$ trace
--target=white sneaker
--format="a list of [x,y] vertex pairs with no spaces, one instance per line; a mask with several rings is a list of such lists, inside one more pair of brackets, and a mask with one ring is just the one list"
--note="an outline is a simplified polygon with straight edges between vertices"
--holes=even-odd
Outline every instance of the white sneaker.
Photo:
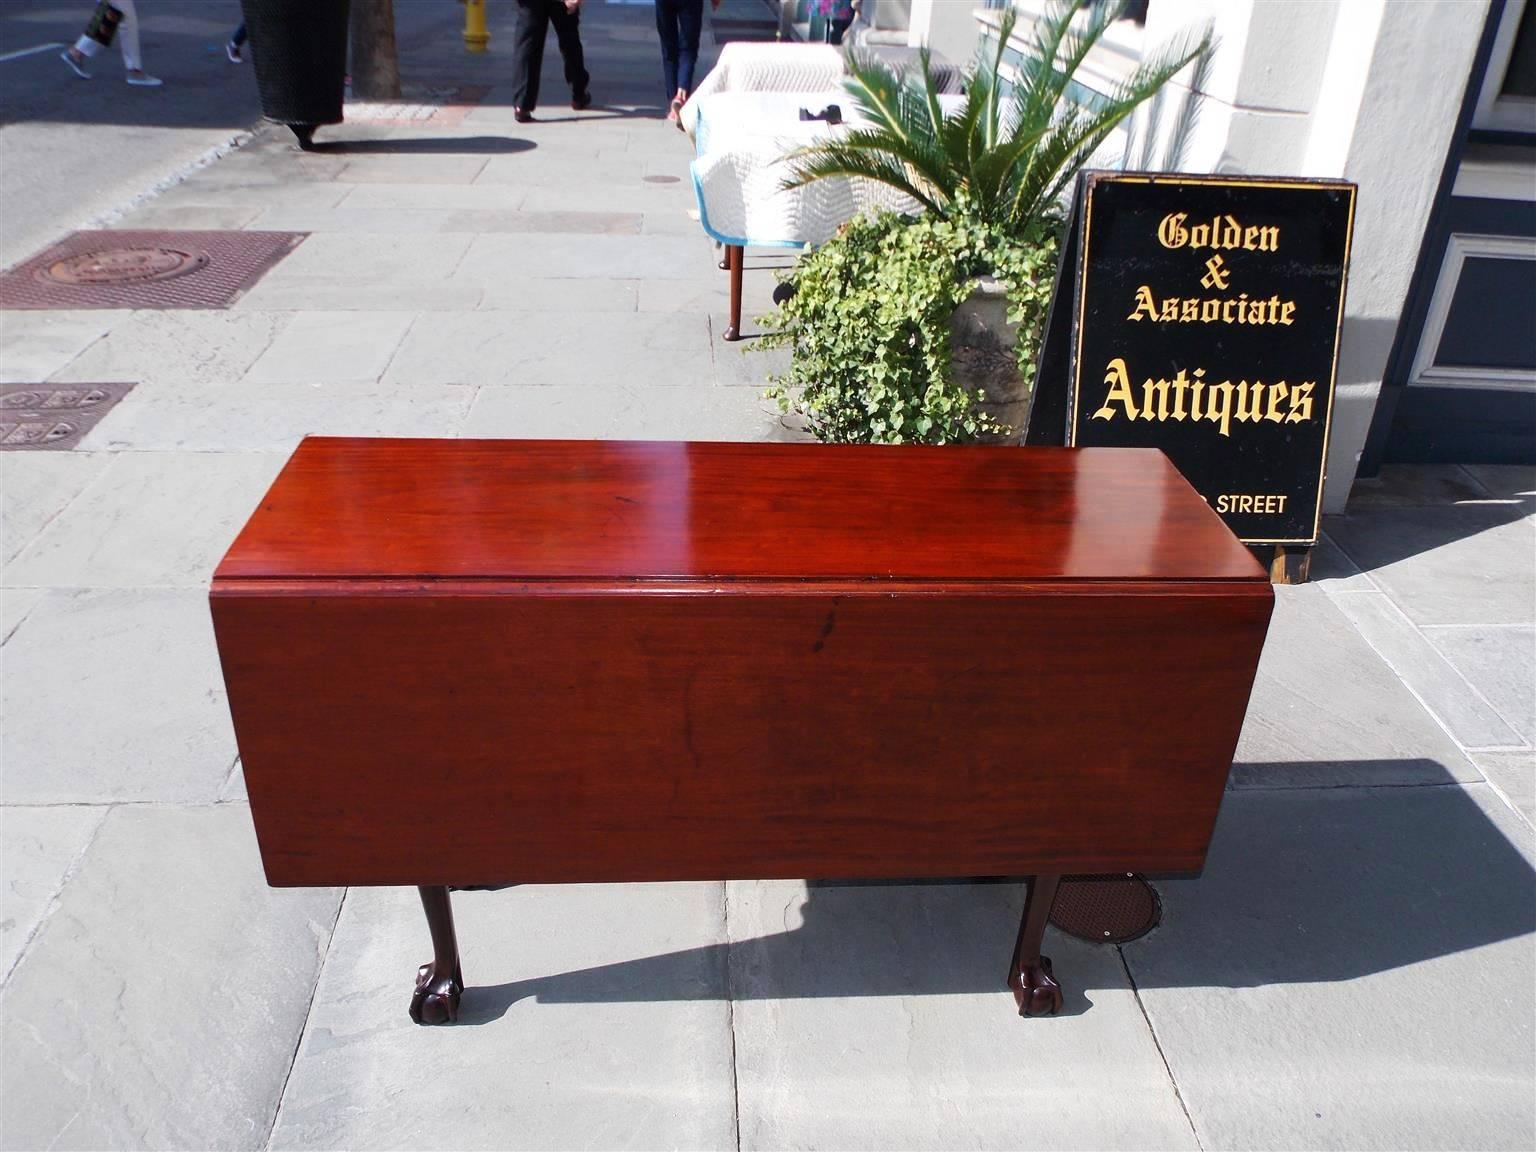
[[87,80],[91,79],[91,74],[67,51],[60,53],[60,59],[81,78]]
[[159,78],[151,76],[141,71],[136,72],[129,72],[126,77],[126,81],[130,86],[157,87],[162,85],[163,81]]
[[225,46],[226,55],[230,62],[236,64],[241,64],[243,61],[242,47],[236,45],[233,41],[228,41]]

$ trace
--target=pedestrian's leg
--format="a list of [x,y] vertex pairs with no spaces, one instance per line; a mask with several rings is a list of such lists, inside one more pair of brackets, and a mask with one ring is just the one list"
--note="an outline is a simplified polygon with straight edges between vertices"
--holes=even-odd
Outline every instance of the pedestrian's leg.
[[230,62],[238,64],[243,62],[243,47],[247,40],[248,34],[246,24],[242,21],[235,30],[225,47],[226,55]]
[[113,0],[113,6],[119,9],[121,16],[119,27],[119,46],[123,57],[125,69],[130,73],[142,72],[141,48],[134,0]]
[[86,61],[96,56],[104,46],[108,46],[116,36],[121,15],[119,10],[108,5],[99,7],[74,45],[61,54],[61,58],[80,78],[89,79],[90,75],[85,68]]
[[579,11],[569,11],[563,4],[556,2],[549,8],[549,19],[553,25],[564,64],[564,76],[572,91],[573,106],[583,105],[587,94],[590,78],[584,63],[584,57],[579,28]]
[[513,98],[515,107],[527,115],[537,107],[543,53],[549,18],[547,0],[518,0],[514,44]]
[[676,86],[678,91],[689,95],[693,90],[693,78],[698,55],[702,21],[703,0],[681,0],[676,11],[679,30],[679,47]]
[[[656,21],[661,47],[665,92],[664,99],[669,102],[673,100],[678,87],[679,43],[677,11],[679,0],[655,0]],[[669,113],[669,118],[675,118],[675,114]]]

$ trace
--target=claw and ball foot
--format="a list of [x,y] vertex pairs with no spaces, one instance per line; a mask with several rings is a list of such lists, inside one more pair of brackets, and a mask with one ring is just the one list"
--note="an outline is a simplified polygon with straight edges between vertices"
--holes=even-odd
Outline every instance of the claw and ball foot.
[[427,919],[434,952],[433,960],[419,969],[409,1011],[411,1019],[418,1024],[438,1024],[456,1022],[463,985],[448,887],[443,886],[418,888]]
[[1060,881],[1060,875],[1039,875],[1029,878],[1027,895],[1016,946],[1009,970],[1007,983],[1012,990],[1021,1016],[1053,1015],[1062,1008],[1062,990],[1053,977],[1050,959],[1040,954],[1044,932]]
[[433,1024],[456,1022],[463,985],[461,975],[456,969],[440,976],[435,962],[420,966],[409,1010],[410,1017],[417,1024]]
[[1048,957],[1040,956],[1038,963],[1026,965],[1022,970],[1016,973],[1010,981],[1020,1016],[1055,1015],[1062,1008],[1062,992],[1052,975],[1051,961]]

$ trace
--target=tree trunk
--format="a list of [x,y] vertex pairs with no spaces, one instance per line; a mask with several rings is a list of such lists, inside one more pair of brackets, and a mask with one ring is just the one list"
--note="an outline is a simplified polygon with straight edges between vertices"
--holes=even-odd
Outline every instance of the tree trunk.
[[354,96],[366,100],[397,100],[401,95],[395,35],[393,0],[351,0],[351,70]]

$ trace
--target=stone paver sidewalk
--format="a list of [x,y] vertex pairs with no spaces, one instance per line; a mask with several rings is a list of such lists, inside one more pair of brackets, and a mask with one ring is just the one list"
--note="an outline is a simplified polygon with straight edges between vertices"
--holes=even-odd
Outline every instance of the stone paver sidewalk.
[[[1531,1147],[1536,1140],[1534,823],[1536,819],[1536,474],[1523,469],[1406,468],[1358,485],[1349,515],[1331,521],[1313,585],[1283,590],[1209,863],[1202,878],[1162,881],[1163,927],[1123,949],[1048,939],[1069,986],[1062,1017],[1019,1021],[999,980],[1023,897],[1012,885],[809,888],[797,881],[520,888],[455,896],[468,988],[457,1028],[420,1029],[405,1017],[411,976],[429,948],[412,890],[269,890],[260,871],[208,620],[205,589],[212,567],[301,434],[766,439],[791,436],[759,393],[774,360],[721,342],[726,279],[691,213],[687,141],[661,121],[649,7],[590,2],[583,22],[600,107],[578,116],[565,107],[552,44],[540,123],[516,125],[504,86],[511,32],[497,4],[492,55],[468,59],[454,42],[409,45],[407,64],[421,84],[489,86],[477,104],[405,124],[362,119],[321,138],[348,144],[306,156],[272,130],[121,220],[121,226],[271,228],[312,234],[230,311],[0,314],[0,369],[6,380],[136,381],[138,386],[74,452],[0,455],[3,490],[3,924],[1,1143],[6,1148],[1060,1147],[1064,1148]],[[772,275],[748,275],[748,315],[767,310]],[[726,0],[724,19],[756,16],[756,0]]]

